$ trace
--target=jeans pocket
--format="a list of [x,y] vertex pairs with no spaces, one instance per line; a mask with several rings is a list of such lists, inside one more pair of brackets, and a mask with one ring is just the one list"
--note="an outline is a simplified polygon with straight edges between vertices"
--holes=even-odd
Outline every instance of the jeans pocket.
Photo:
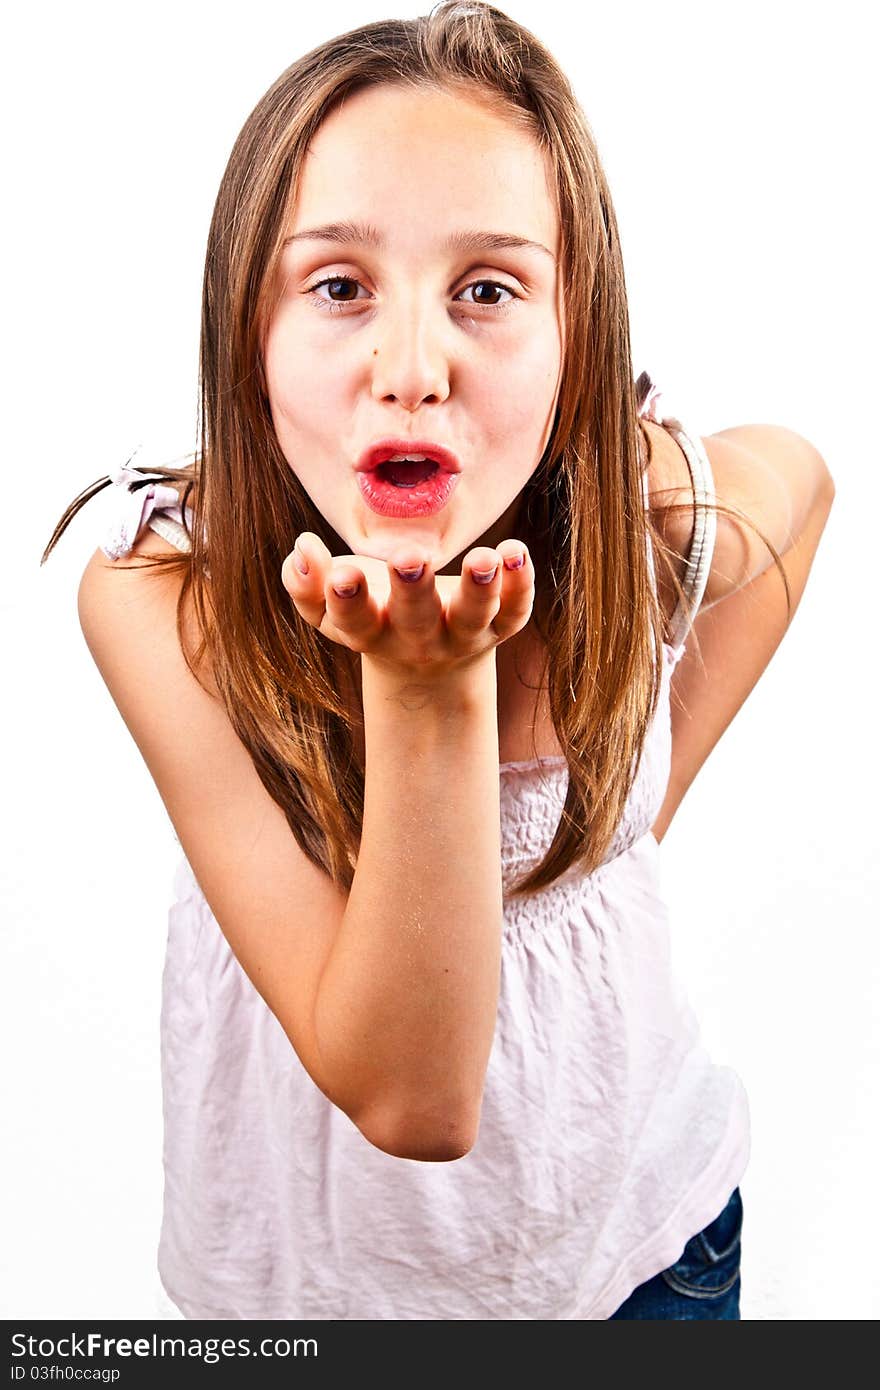
[[661,1272],[666,1283],[677,1292],[696,1298],[712,1298],[727,1292],[735,1283],[740,1273],[741,1240],[743,1209],[740,1191],[737,1187],[720,1213],[712,1222],[688,1241],[679,1260]]

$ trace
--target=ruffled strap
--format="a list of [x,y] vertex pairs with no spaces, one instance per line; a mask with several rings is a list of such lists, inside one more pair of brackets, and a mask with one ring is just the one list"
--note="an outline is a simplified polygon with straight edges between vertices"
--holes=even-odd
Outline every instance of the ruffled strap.
[[[129,467],[130,459],[128,464],[110,467],[108,475],[116,490],[117,509],[100,549],[111,559],[115,560],[129,553],[155,512],[171,513],[173,520],[183,523],[178,490],[163,480],[163,475]],[[145,479],[152,479],[148,484],[132,490],[135,483],[143,483]]]
[[639,410],[639,417],[651,420],[660,425],[662,422],[657,409],[657,403],[663,393],[660,387],[652,383],[649,393]]

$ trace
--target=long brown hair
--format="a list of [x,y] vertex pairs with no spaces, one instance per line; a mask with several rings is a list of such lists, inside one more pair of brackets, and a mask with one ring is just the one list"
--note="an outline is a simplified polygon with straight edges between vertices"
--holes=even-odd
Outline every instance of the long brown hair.
[[[154,557],[150,563],[184,571],[176,621],[186,660],[196,679],[206,657],[232,723],[303,851],[345,889],[351,888],[363,821],[364,770],[355,754],[350,698],[359,699],[359,658],[301,620],[280,579],[282,564],[300,531],[313,531],[333,550],[338,538],[312,503],[279,448],[266,399],[260,345],[272,308],[272,288],[308,145],[340,100],[366,85],[436,86],[485,101],[532,134],[553,165],[568,340],[554,426],[543,457],[523,493],[518,536],[551,558],[547,575],[539,574],[533,619],[546,648],[550,714],[570,771],[567,796],[556,834],[542,862],[512,889],[521,897],[548,886],[577,859],[587,873],[603,862],[623,812],[659,695],[664,617],[648,571],[647,530],[681,598],[671,553],[643,501],[642,471],[651,441],[637,418],[651,381],[632,378],[627,298],[616,218],[594,138],[565,74],[532,33],[490,4],[446,0],[420,18],[370,23],[323,43],[287,68],[258,102],[235,141],[216,199],[206,251],[200,346],[199,448],[188,467],[149,470],[185,484],[182,507],[193,495],[191,553]],[[67,507],[41,559],[46,559],[75,513],[111,479],[94,483]],[[194,653],[184,641],[183,611],[190,591],[201,642]]]

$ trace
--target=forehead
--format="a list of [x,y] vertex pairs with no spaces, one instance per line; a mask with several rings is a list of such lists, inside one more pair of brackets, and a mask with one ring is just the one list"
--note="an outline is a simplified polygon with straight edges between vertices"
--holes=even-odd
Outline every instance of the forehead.
[[388,83],[355,92],[327,117],[312,140],[303,167],[292,231],[343,217],[382,223],[394,231],[396,216],[449,227],[453,221],[527,237],[544,243],[557,255],[557,221],[551,163],[532,135],[503,114],[476,99],[432,88],[414,90]]

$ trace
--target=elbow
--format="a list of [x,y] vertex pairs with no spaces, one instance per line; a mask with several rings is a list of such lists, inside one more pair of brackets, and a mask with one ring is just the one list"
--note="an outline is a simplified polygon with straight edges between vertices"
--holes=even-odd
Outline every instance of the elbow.
[[815,498],[811,515],[811,519],[820,519],[822,528],[827,520],[833,507],[836,491],[833,479],[826,469],[821,485]]
[[412,1110],[381,1118],[375,1115],[357,1120],[357,1127],[370,1144],[391,1156],[422,1162],[449,1162],[465,1157],[475,1145],[479,1126],[479,1114],[450,1112],[438,1117],[436,1112],[429,1116],[421,1116]]
[[814,496],[817,504],[824,503],[829,510],[834,499],[836,491],[834,479],[823,456],[814,447],[812,450],[816,472],[815,491]]
[[450,1162],[465,1157],[473,1146],[474,1138],[453,1124],[444,1130],[425,1133],[415,1133],[409,1128],[378,1135],[364,1133],[366,1137],[373,1146],[394,1157],[421,1162]]

